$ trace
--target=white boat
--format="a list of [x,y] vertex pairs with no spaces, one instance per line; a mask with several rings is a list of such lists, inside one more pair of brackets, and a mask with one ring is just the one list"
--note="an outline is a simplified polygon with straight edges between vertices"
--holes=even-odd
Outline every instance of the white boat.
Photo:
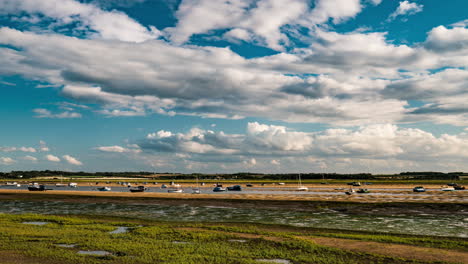
[[101,187],[97,189],[100,191],[111,191],[111,187],[104,186],[106,187]]
[[450,186],[446,186],[448,187],[443,187],[442,186],[441,191],[455,191],[455,188]]
[[71,188],[76,188],[77,187],[77,183],[72,183],[72,182],[67,185]]
[[192,189],[192,194],[200,194],[201,192],[198,186],[199,186],[198,177],[196,177],[196,187]]
[[17,186],[17,182],[8,182],[4,185],[9,186]]
[[21,187],[21,184],[16,184],[16,187]]
[[167,185],[163,184],[162,183],[161,188],[167,188]]
[[308,191],[308,187],[302,185],[301,178],[301,174],[299,174],[299,181],[298,186],[296,190],[299,191]]
[[183,189],[177,188],[169,188],[168,191],[168,193],[182,193],[183,191]]

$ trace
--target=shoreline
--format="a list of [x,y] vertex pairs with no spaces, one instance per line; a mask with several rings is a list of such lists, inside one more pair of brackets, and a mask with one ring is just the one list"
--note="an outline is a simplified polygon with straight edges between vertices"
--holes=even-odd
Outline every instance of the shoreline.
[[239,195],[204,195],[182,194],[154,193],[140,193],[136,194],[128,193],[115,193],[51,191],[42,192],[14,191],[10,191],[0,190],[0,202],[5,201],[50,202],[81,203],[86,204],[109,203],[134,205],[152,205],[156,204],[174,206],[184,205],[206,207],[249,208],[255,208],[300,211],[308,211],[312,212],[317,211],[330,210],[337,211],[348,214],[367,215],[389,215],[404,214],[408,215],[427,214],[439,215],[454,214],[468,215],[468,203],[460,202],[447,202],[439,201],[435,202],[425,201],[393,201],[374,199],[370,202],[350,199],[343,200],[319,199],[284,199],[288,197],[277,197],[277,199],[272,199],[269,197],[261,197],[248,194],[246,198]]

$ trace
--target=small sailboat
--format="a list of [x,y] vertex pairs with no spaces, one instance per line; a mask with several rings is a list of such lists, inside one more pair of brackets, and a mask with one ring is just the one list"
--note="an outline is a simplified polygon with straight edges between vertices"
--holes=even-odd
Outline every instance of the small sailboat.
[[308,187],[302,185],[301,178],[301,174],[299,174],[298,179],[299,179],[298,186],[296,190],[299,191],[308,191]]
[[450,186],[443,186],[441,189],[441,191],[455,191],[455,188]]
[[192,189],[192,194],[200,194],[201,192],[198,186],[199,186],[198,179],[198,175],[196,178],[196,187]]
[[183,191],[183,189],[179,188],[169,188],[168,191],[168,193],[182,193]]
[[227,187],[227,190],[230,191],[242,191],[242,187],[239,185],[233,185],[235,186],[231,186]]
[[28,186],[28,190],[31,191],[44,191],[46,190],[45,185],[34,184],[30,186]]
[[143,192],[147,190],[148,189],[144,186],[139,186],[137,187],[128,189],[131,191],[129,192]]
[[214,192],[222,192],[226,191],[226,188],[225,188],[221,186],[218,186],[214,188],[213,191]]

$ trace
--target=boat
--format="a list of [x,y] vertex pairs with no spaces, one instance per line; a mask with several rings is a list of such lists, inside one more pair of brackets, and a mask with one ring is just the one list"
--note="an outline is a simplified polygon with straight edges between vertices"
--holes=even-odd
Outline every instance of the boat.
[[182,193],[183,191],[183,189],[179,188],[169,188],[168,191],[168,193]]
[[448,186],[447,187],[443,187],[442,186],[441,191],[453,191],[456,189],[453,187]]
[[424,192],[427,190],[422,186],[418,186],[413,188],[413,192]]
[[246,187],[253,187],[253,184],[246,184]]
[[283,182],[279,182],[278,185],[285,185],[285,183]]
[[77,188],[77,183],[73,183],[71,182],[67,185],[71,188]]
[[192,194],[200,194],[201,192],[198,186],[199,186],[198,179],[198,177],[196,177],[196,187],[192,189]]
[[9,186],[17,186],[17,182],[6,182],[6,184],[4,185]]
[[45,185],[31,185],[33,186],[28,186],[28,190],[31,191],[44,191],[46,190]]
[[350,195],[356,192],[355,191],[355,190],[351,188],[349,190],[345,192],[345,194]]
[[167,185],[163,184],[162,183],[161,188],[167,188]]
[[106,187],[102,187],[96,188],[100,191],[111,191],[111,187],[104,186]]
[[[16,184],[16,187],[21,187],[21,184]],[[464,187],[463,186],[463,188],[464,188]]]
[[355,192],[359,193],[369,193],[371,192],[367,189],[361,188],[357,191]]
[[295,190],[300,191],[308,191],[308,188],[307,187],[302,185],[301,178],[301,174],[299,174],[298,179],[299,180],[297,189]]
[[147,190],[148,189],[144,186],[139,186],[137,187],[131,188],[129,189],[131,193],[132,192],[143,192]]
[[242,191],[242,187],[239,185],[233,185],[235,186],[231,186],[227,187],[227,190],[230,191]]
[[352,186],[361,186],[361,183],[359,182],[354,182],[353,181]]
[[222,186],[218,186],[214,188],[213,191],[214,192],[222,192],[226,191],[226,188],[220,187]]

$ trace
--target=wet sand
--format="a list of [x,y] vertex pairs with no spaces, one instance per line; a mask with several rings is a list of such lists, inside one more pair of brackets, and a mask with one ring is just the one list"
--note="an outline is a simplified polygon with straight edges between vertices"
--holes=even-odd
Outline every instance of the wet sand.
[[468,204],[468,191],[455,191],[451,192],[433,191],[423,196],[414,193],[410,191],[393,191],[385,193],[385,195],[371,194],[359,194],[347,195],[341,190],[334,194],[313,193],[315,191],[302,192],[298,192],[294,194],[274,194],[248,193],[236,192],[196,194],[186,193],[167,193],[145,192],[140,193],[122,192],[77,191],[69,190],[51,190],[40,192],[31,192],[26,190],[4,189],[0,191],[0,199],[6,195],[20,195],[24,197],[30,196],[31,197],[46,196],[58,198],[63,197],[86,197],[90,198],[95,197],[137,198],[152,199],[209,200],[237,200],[276,201],[315,201],[338,202],[371,203],[389,203],[393,202],[418,203],[461,203]]

